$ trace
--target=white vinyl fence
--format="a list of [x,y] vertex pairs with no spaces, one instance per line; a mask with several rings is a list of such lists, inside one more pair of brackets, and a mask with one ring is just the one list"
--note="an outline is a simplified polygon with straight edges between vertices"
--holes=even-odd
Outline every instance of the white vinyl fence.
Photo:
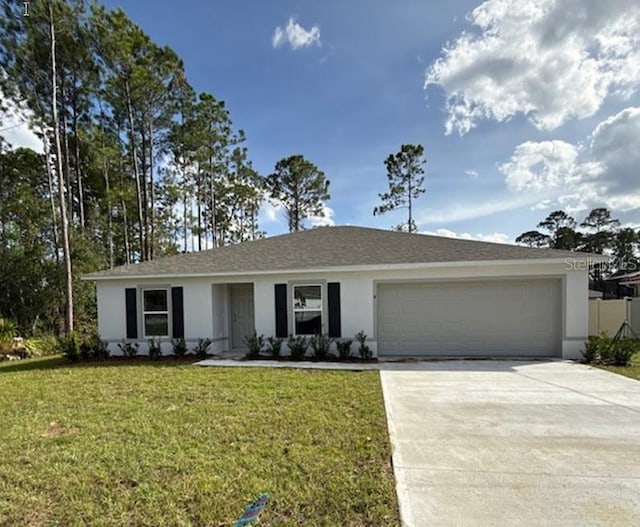
[[589,335],[598,335],[601,331],[613,337],[626,320],[637,335],[640,336],[640,298],[628,298],[624,299],[607,300],[597,299],[593,299],[589,300]]

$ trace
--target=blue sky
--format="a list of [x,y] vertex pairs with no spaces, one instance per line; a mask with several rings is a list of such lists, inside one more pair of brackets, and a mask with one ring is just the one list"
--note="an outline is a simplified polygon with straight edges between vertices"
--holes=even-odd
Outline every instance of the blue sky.
[[[582,219],[591,207],[608,205],[625,224],[640,224],[640,6],[636,0],[538,0],[509,0],[429,2],[422,0],[229,1],[122,0],[104,2],[109,8],[120,7],[158,43],[170,45],[184,59],[187,75],[196,90],[210,92],[227,102],[234,124],[247,134],[250,158],[261,173],[267,175],[280,158],[299,153],[318,165],[331,181],[333,222],[387,228],[404,220],[404,211],[373,218],[372,209],[388,186],[383,161],[403,143],[420,143],[426,148],[426,192],[416,205],[416,218],[420,231],[509,242],[559,207]],[[262,215],[262,226],[270,235],[287,231],[284,218],[268,207]]]

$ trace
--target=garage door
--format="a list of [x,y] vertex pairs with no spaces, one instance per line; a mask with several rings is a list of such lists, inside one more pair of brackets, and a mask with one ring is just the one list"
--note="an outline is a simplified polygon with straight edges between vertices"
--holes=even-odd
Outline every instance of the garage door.
[[470,282],[379,284],[377,290],[377,330],[379,355],[482,356],[560,356],[560,343],[562,326],[560,280],[533,280]]

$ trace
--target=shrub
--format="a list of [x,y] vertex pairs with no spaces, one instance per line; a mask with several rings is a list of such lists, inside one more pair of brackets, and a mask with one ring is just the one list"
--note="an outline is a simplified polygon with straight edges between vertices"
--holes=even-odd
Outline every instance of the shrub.
[[591,336],[588,341],[585,342],[585,348],[582,354],[586,363],[598,363],[604,359],[607,356],[612,345],[612,339],[602,332],[597,336]]
[[256,331],[254,330],[253,334],[244,338],[244,341],[248,348],[247,358],[254,358],[258,357],[264,345],[264,335],[257,335]]
[[359,344],[358,352],[361,359],[368,360],[372,358],[372,352],[368,345],[367,346],[365,342],[368,336],[362,330],[356,334],[355,337]]
[[59,338],[59,346],[62,353],[66,359],[72,362],[78,361],[80,356],[79,353],[79,347],[77,334],[73,333],[68,334]]
[[184,338],[177,338],[172,341],[172,347],[173,355],[180,358],[185,356],[187,352],[187,346]]
[[208,338],[204,339],[198,339],[198,344],[194,348],[194,352],[198,357],[203,358],[207,357],[209,348],[213,342]]
[[321,360],[326,359],[332,340],[325,334],[318,334],[311,337],[310,342],[314,357]]
[[617,366],[626,366],[629,362],[635,353],[640,352],[640,341],[632,338],[615,338],[608,337],[605,333],[601,333],[597,336],[592,336],[585,344],[585,349],[583,352],[584,361],[588,363],[612,365]]
[[95,344],[94,351],[94,357],[100,360],[105,360],[110,357],[109,344],[106,340],[102,340],[98,338]]
[[268,337],[267,341],[268,345],[267,351],[274,357],[278,357],[280,356],[283,339],[276,337]]
[[78,348],[78,355],[81,360],[89,360],[94,355],[93,350],[93,345],[91,337],[86,335],[79,339]]
[[150,359],[156,359],[162,355],[161,340],[151,339],[148,342],[148,354]]
[[123,340],[123,342],[118,344],[118,346],[123,353],[126,357],[133,358],[137,356],[139,346],[137,342],[127,342]]
[[288,346],[291,356],[294,360],[300,360],[304,358],[306,354],[307,350],[309,346],[309,342],[305,336],[301,336],[293,337],[293,335],[290,335],[287,342]]
[[13,337],[17,336],[17,326],[15,322],[11,320],[3,318],[0,318],[0,340],[8,340],[10,341]]
[[347,340],[343,341],[336,341],[336,345],[338,352],[338,357],[343,360],[347,359],[351,356],[351,352],[352,340]]
[[38,357],[58,354],[62,352],[60,345],[60,340],[53,335],[48,335],[39,337],[26,339],[24,341],[24,346],[31,357]]
[[9,354],[12,352],[12,340],[17,334],[17,325],[13,321],[8,319],[0,318],[0,355]]
[[640,341],[632,338],[622,338],[614,340],[613,345],[610,350],[607,359],[607,363],[616,366],[627,366],[634,354],[640,351]]

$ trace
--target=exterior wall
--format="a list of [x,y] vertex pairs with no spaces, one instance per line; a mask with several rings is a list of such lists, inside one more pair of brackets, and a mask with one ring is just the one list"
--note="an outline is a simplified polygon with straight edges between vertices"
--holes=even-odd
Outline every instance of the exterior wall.
[[[373,351],[377,353],[376,327],[376,288],[378,283],[397,281],[439,281],[542,277],[554,277],[562,279],[563,301],[562,357],[570,359],[580,358],[584,342],[588,335],[588,281],[586,269],[571,269],[570,262],[534,263],[528,264],[483,265],[477,264],[434,267],[369,271],[310,273],[301,272],[263,275],[244,275],[172,280],[170,286],[184,286],[185,339],[192,345],[199,338],[212,338],[216,342],[214,352],[225,351],[229,335],[227,284],[252,282],[254,286],[254,307],[256,332],[267,337],[275,334],[275,313],[274,284],[302,281],[341,282],[341,303],[342,337],[351,339],[359,331],[364,331],[369,337],[367,342]],[[99,327],[102,337],[113,342],[120,342],[125,334],[124,288],[156,283],[157,280],[98,281],[98,301]],[[289,329],[291,333],[292,320],[289,316]],[[291,304],[290,293],[286,301]]]
[[[212,337],[213,341],[211,351],[214,353],[220,353],[229,350],[230,344],[229,311],[229,292],[227,284],[214,284],[212,287],[212,314],[213,318]],[[202,290],[207,288],[201,285]]]
[[183,290],[184,298],[184,312],[185,340],[203,338],[213,338],[213,328],[211,322],[213,318],[211,288],[203,285],[200,281],[186,281],[182,283],[171,283],[172,287],[181,286],[185,289]]
[[[102,338],[110,341],[119,342],[123,339],[126,333],[125,318],[125,291],[126,284],[122,282],[109,282],[97,282],[97,301],[98,331]],[[110,345],[110,349],[112,353],[117,350],[117,345]]]
[[[165,287],[183,287],[184,303],[184,320],[185,340],[189,349],[193,348],[199,338],[213,338],[211,286],[203,287],[202,280],[184,279],[167,281],[151,280],[136,280],[98,281],[97,286],[98,330],[102,339],[109,341],[109,349],[112,355],[122,355],[117,345],[123,341],[126,333],[125,308],[125,289],[133,287],[140,289],[146,287],[160,286]],[[139,315],[138,326],[138,342],[140,354],[147,354],[148,344],[142,333],[141,322]],[[160,339],[163,354],[170,354],[172,349],[171,338]],[[140,301],[138,297],[138,310],[140,310]]]
[[582,352],[584,349],[584,343],[588,337],[588,272],[581,270],[570,270],[566,272],[564,280],[564,297],[563,304],[564,322],[562,346],[562,357],[566,359],[578,360],[582,358]]

